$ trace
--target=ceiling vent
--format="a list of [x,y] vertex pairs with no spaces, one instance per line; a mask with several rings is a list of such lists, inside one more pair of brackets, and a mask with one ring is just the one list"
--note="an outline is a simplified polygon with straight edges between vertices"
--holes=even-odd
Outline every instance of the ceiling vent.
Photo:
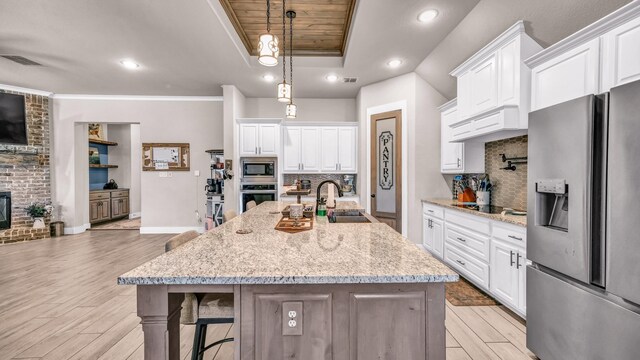
[[42,64],[36,62],[22,56],[14,55],[0,55],[1,56],[7,59],[22,65],[31,66],[41,66]]
[[344,83],[356,83],[358,79],[359,78],[353,77],[344,77],[343,80]]

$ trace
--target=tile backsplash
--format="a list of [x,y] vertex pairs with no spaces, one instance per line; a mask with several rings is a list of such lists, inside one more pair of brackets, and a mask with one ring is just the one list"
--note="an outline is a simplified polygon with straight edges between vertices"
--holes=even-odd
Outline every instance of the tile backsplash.
[[[283,174],[283,181],[284,185],[292,185],[296,179],[309,180],[311,181],[311,186],[312,192],[316,191],[317,187],[322,181],[327,180],[335,180],[338,184],[342,184],[343,176],[345,174]],[[322,193],[326,193],[326,184],[323,188]],[[357,177],[356,179],[356,192],[357,190]]]
[[492,142],[485,143],[485,171],[489,175],[494,187],[492,194],[492,205],[507,207],[523,210],[527,209],[527,164],[513,164],[517,167],[515,171],[501,169],[507,166],[506,162],[503,163],[501,154],[505,154],[508,158],[528,156],[528,138],[526,135]]

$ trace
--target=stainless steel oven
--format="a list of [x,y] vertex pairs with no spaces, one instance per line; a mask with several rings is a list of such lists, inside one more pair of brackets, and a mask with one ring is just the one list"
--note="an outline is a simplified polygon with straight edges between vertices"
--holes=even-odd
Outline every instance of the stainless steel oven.
[[244,183],[250,182],[269,183],[277,183],[277,158],[241,158],[241,181]]
[[249,184],[241,184],[240,192],[241,196],[242,212],[246,211],[246,204],[251,201],[255,201],[257,205],[267,201],[275,201],[278,199],[277,192],[277,183],[251,183]]

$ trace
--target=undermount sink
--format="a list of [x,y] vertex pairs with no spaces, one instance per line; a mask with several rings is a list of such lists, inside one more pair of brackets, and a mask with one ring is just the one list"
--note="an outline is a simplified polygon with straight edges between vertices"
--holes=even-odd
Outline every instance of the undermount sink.
[[330,223],[370,223],[372,222],[366,214],[357,211],[355,212],[345,212],[338,214],[334,214],[328,218]]

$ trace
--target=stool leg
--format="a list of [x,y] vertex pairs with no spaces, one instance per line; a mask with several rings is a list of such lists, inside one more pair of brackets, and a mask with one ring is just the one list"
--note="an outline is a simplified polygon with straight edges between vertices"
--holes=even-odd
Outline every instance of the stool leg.
[[192,351],[192,355],[191,359],[194,360],[198,360],[199,356],[199,352],[201,339],[202,324],[196,323],[196,330],[194,336]]
[[198,351],[199,355],[198,360],[203,360],[204,350],[206,346],[206,340],[207,328],[208,324],[204,323],[206,324],[201,324],[202,328],[201,333],[201,338]]

